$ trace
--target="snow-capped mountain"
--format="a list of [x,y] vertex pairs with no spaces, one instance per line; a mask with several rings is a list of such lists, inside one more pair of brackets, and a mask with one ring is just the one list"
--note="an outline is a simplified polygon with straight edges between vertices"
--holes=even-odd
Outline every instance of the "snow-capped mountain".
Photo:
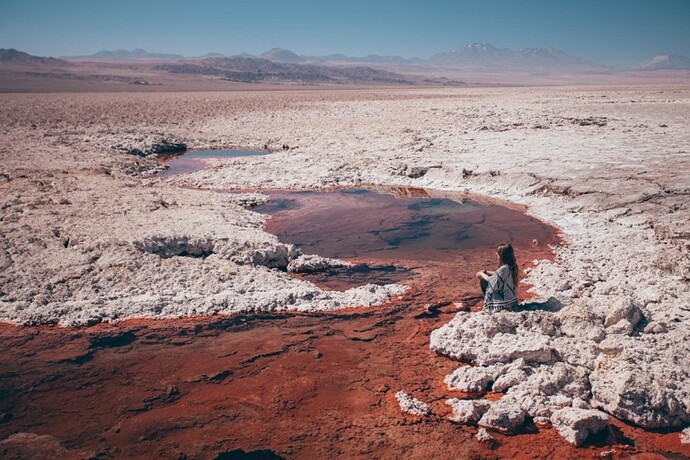
[[475,43],[464,45],[451,51],[437,54],[430,58],[427,62],[438,67],[464,69],[487,70],[515,70],[532,72],[545,71],[588,71],[605,70],[605,67],[583,59],[572,56],[553,48],[524,48],[517,50],[512,50],[505,48],[497,48],[487,43]]
[[633,67],[638,70],[690,70],[690,58],[681,54],[670,54],[668,55],[662,55],[656,56]]

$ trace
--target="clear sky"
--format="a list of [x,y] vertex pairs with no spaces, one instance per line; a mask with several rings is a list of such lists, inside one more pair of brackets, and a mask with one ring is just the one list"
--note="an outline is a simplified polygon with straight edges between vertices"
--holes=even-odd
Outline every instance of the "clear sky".
[[342,53],[353,56],[372,54],[426,57],[472,42],[486,42],[500,48],[553,47],[576,56],[611,65],[631,65],[659,54],[678,53],[690,55],[690,0],[338,0],[39,0],[0,0],[0,48],[12,48],[42,56],[88,55],[100,50],[144,48],[148,51],[197,56],[208,52],[260,54],[273,47],[286,48],[303,55],[320,55]]

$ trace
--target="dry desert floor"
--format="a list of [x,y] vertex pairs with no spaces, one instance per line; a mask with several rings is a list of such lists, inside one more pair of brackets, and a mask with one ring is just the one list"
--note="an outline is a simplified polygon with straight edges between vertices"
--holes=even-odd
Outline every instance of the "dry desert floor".
[[[0,452],[9,457],[100,457],[232,458],[240,450],[287,458],[428,458],[452,451],[456,457],[682,458],[690,455],[690,153],[690,85],[622,87],[303,89],[181,93],[0,94],[0,320],[9,323],[0,329]],[[525,275],[521,310],[490,315],[478,310],[473,275],[492,248],[477,248],[436,272],[423,271],[411,282],[330,291],[287,272],[289,264],[338,264],[335,260],[309,257],[265,230],[267,216],[254,211],[274,189],[370,188],[398,196],[413,193],[462,201],[468,197],[516,209],[553,226],[553,233],[517,248]],[[155,175],[164,167],[147,151],[180,142],[192,149],[231,148],[269,150],[270,155],[208,160],[206,169],[164,178]]]

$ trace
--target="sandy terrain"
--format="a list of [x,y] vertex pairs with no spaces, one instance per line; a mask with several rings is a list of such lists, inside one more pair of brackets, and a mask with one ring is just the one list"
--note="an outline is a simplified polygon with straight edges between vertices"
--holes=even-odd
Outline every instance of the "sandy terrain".
[[[493,315],[462,312],[430,334],[431,350],[456,360],[473,363],[450,372],[446,378],[449,399],[462,390],[468,403],[450,402],[457,420],[499,432],[520,432],[533,423],[551,424],[574,445],[609,422],[608,416],[649,429],[672,429],[664,448],[690,456],[677,433],[690,424],[689,333],[690,213],[690,86],[595,88],[413,89],[196,93],[2,95],[0,165],[2,208],[0,251],[0,319],[15,323],[85,325],[136,317],[166,318],[197,314],[287,310],[330,310],[353,305],[376,305],[405,290],[401,286],[365,287],[342,292],[324,291],[272,268],[285,268],[299,253],[261,229],[265,218],[248,209],[266,198],[248,189],[384,185],[410,185],[438,190],[480,193],[529,206],[530,213],[559,227],[570,244],[556,249],[556,260],[536,265],[527,279],[538,296],[525,311]],[[198,148],[233,147],[274,149],[270,156],[211,160],[211,169],[163,181],[143,176],[158,167],[154,160],[126,155],[127,148],[147,149],[164,139]],[[394,389],[408,392],[422,402],[439,399],[438,391],[422,387]],[[505,395],[487,405],[481,398],[489,389]],[[193,188],[243,190],[237,196]],[[13,434],[11,421],[3,426],[5,435]]]

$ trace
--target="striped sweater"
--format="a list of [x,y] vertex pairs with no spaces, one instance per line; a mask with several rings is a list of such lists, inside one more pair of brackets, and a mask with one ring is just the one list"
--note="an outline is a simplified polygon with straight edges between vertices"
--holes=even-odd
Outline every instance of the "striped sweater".
[[494,274],[489,277],[488,286],[485,293],[484,302],[484,310],[493,313],[502,310],[511,310],[518,306],[517,294],[510,270],[509,265],[503,265],[498,268]]

